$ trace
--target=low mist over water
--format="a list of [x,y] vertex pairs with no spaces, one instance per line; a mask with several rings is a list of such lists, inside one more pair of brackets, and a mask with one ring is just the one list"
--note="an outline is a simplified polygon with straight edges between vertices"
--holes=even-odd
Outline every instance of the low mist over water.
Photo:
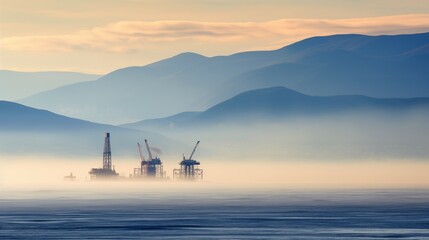
[[[369,159],[356,161],[352,159],[341,161],[300,161],[289,160],[281,162],[268,159],[236,160],[238,159],[204,159],[199,167],[204,170],[204,177],[202,182],[181,182],[173,179],[173,169],[178,167],[179,159],[163,158],[167,179],[156,182],[141,180],[129,179],[135,168],[139,167],[139,159],[132,160],[118,157],[112,160],[116,170],[120,176],[119,180],[110,182],[99,186],[107,190],[113,186],[121,186],[122,189],[145,188],[158,184],[164,188],[174,187],[180,184],[194,186],[233,188],[250,188],[254,187],[285,188],[378,188],[429,187],[429,177],[426,172],[429,167],[429,163],[424,161],[410,159],[406,161],[390,160],[373,160]],[[2,189],[17,190],[32,190],[65,188],[82,189],[90,188],[95,185],[94,181],[90,181],[89,171],[92,168],[101,166],[101,159],[96,158],[86,159],[46,159],[29,157],[15,159],[0,163],[0,185]],[[77,177],[73,182],[64,181],[63,177],[71,174]]]

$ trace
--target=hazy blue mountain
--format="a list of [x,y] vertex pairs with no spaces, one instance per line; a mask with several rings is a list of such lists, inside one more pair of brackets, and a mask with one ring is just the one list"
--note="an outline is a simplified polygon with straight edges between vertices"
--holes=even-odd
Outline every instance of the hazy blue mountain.
[[243,59],[257,55],[264,56],[273,60],[262,66],[245,72],[230,79],[209,95],[209,102],[216,103],[246,90],[277,86],[282,86],[313,95],[334,95],[357,94],[375,97],[429,97],[429,81],[428,77],[429,70],[426,66],[429,61],[429,33],[416,34],[384,36],[370,36],[351,34],[309,38],[271,52],[254,52],[237,54],[230,56]]
[[61,86],[79,82],[83,82],[98,79],[100,75],[87,74],[72,72],[21,72],[5,70],[0,70],[0,100],[15,100],[30,96],[40,92],[50,90]]
[[235,118],[240,119],[244,119],[248,117],[274,118],[278,117],[311,116],[323,114],[331,114],[358,111],[363,113],[368,112],[397,112],[405,110],[413,110],[419,108],[423,108],[429,111],[429,98],[373,98],[360,95],[317,96],[310,96],[282,87],[272,87],[263,89],[251,90],[240,94],[232,98],[214,106],[194,117],[192,121],[206,121],[227,120]]
[[200,111],[247,90],[277,86],[282,86],[311,95],[362,95],[387,98],[429,97],[429,69],[426,65],[429,61],[429,33],[389,36],[339,35],[310,38],[274,51],[260,51],[239,53],[228,56],[221,56],[208,58],[194,53],[184,53],[168,59],[141,67],[131,67],[118,70],[108,74],[93,82],[81,83],[67,86],[26,98],[22,102],[31,106],[39,107],[70,116],[101,122],[115,123],[132,122],[142,119],[157,118],[187,111]]
[[310,96],[282,87],[272,87],[263,89],[251,90],[237,95],[202,112],[195,112],[191,114],[183,113],[186,117],[182,119],[177,120],[182,114],[175,115],[167,118],[148,120],[130,124],[123,125],[131,128],[140,129],[166,129],[176,127],[191,127],[214,124],[254,122],[255,123],[269,121],[280,121],[284,119],[297,118],[304,118],[310,119],[314,117],[327,116],[334,116],[337,114],[381,114],[394,117],[403,115],[409,112],[422,110],[429,113],[429,98],[374,98],[358,95],[320,96]]
[[100,128],[108,128],[110,125],[102,125],[77,119],[66,117],[44,110],[31,108],[17,103],[5,101],[0,101],[0,111],[1,115],[0,122],[0,130],[3,132],[27,132],[25,131],[34,132],[65,131],[88,130]]
[[130,67],[112,72],[95,81],[84,83],[79,83],[59,88],[52,91],[45,92],[23,100],[21,102],[31,106],[42,107],[68,116],[72,116],[99,122],[120,123],[152,116],[164,116],[174,112],[173,108],[181,111],[185,111],[195,99],[195,85],[189,83],[195,79],[185,77],[186,81],[177,80],[171,76],[179,75],[194,68],[199,68],[195,66],[205,61],[208,58],[192,53],[185,53],[172,58],[142,67]]
[[115,155],[119,155],[138,156],[136,145],[138,141],[142,142],[145,138],[149,139],[152,145],[168,153],[172,153],[175,149],[180,148],[183,144],[169,139],[159,134],[122,128],[109,125],[99,124],[63,116],[44,110],[35,109],[11,102],[4,101],[0,101],[0,155],[7,154],[24,155],[33,154],[69,156],[99,156],[103,146],[103,137],[105,132],[110,132],[112,137],[112,145]]
[[143,120],[138,122],[120,125],[120,127],[122,127],[134,129],[148,129],[165,128],[167,125],[169,128],[173,128],[177,125],[179,125],[191,119],[199,114],[201,112],[183,112],[178,114],[164,118],[151,119]]

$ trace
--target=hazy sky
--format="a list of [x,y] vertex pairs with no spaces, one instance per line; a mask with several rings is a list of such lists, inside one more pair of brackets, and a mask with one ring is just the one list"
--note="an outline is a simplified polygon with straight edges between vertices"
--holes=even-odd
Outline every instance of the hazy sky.
[[0,0],[0,69],[28,71],[67,70],[95,73],[106,73],[115,69],[132,65],[142,65],[183,52],[197,52],[208,56],[229,54],[242,51],[261,49],[275,49],[310,36],[342,33],[387,34],[423,32],[429,31],[429,1],[425,0],[259,0],[179,0],[175,1],[157,0],[60,0]]

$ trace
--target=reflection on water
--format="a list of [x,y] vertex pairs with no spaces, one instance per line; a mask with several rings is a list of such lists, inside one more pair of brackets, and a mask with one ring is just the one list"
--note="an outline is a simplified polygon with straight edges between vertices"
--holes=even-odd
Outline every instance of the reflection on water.
[[92,239],[96,238],[109,239],[123,238],[128,239],[154,238],[161,239],[306,239],[429,239],[429,190],[296,190],[274,189],[249,191],[233,189],[212,188],[202,185],[194,188],[182,187],[172,189],[162,188],[134,189],[97,190],[97,187],[89,189],[2,191],[0,207],[0,237],[11,239]]

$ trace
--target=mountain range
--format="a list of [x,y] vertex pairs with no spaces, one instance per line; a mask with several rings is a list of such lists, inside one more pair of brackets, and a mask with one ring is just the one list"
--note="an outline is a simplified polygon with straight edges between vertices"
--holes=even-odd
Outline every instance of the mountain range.
[[100,75],[88,74],[72,72],[57,72],[53,71],[47,72],[23,72],[4,70],[0,70],[0,100],[5,100],[12,101],[24,98],[44,91],[51,90],[58,87],[74,83],[94,80],[100,77]]
[[424,111],[429,113],[429,98],[375,98],[358,95],[316,96],[310,96],[282,87],[272,87],[263,89],[251,90],[241,93],[202,112],[185,112],[164,118],[145,120],[134,123],[120,125],[124,127],[138,129],[159,129],[157,130],[186,127],[206,126],[233,123],[238,123],[240,124],[252,122],[282,121],[286,119],[297,118],[310,118],[325,116],[334,116],[340,114],[372,114],[398,116],[404,115],[405,113],[415,111]]
[[173,153],[178,149],[186,149],[186,146],[180,142],[172,140],[159,134],[143,131],[122,128],[110,125],[100,124],[62,116],[45,110],[35,109],[12,102],[0,101],[0,153],[5,154],[23,155],[32,154],[72,156],[100,156],[104,141],[104,132],[110,132],[112,137],[112,146],[115,155],[125,155],[138,157],[136,143],[144,141],[147,137],[152,146],[162,150],[165,153]]
[[429,69],[426,65],[429,61],[429,33],[387,36],[339,35],[309,38],[274,51],[259,51],[239,53],[228,56],[207,57],[193,53],[183,53],[171,58],[141,67],[129,67],[114,71],[94,81],[72,84],[26,98],[19,102],[30,106],[47,109],[65,115],[105,123],[120,123],[137,121],[142,119],[157,118],[187,111],[202,111],[247,90],[279,86],[315,96],[352,95],[364,95],[377,98],[396,98],[429,97]]

